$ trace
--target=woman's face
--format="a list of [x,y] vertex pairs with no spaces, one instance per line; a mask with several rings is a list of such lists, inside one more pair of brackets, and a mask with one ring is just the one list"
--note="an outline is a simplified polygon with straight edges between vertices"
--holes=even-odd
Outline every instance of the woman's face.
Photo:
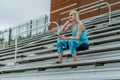
[[71,21],[75,21],[76,19],[75,14],[72,12],[70,12],[69,15],[69,20]]

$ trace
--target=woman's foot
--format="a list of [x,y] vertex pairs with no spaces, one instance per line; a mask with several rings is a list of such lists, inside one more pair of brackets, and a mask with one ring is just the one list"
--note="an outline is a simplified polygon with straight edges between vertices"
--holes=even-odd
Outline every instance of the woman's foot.
[[71,69],[76,68],[78,67],[76,66],[72,66]]
[[61,64],[62,62],[57,61],[55,62],[51,64]]

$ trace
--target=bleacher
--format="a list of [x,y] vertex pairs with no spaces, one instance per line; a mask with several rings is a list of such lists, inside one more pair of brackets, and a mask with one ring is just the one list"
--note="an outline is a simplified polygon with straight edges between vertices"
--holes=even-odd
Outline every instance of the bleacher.
[[[77,52],[78,57],[77,58],[77,62],[75,63],[72,61],[71,56],[69,50],[65,48],[63,56],[63,63],[61,64],[50,64],[58,60],[57,55],[58,55],[56,50],[57,32],[57,28],[44,33],[22,41],[18,43],[17,61],[14,64],[15,50],[15,44],[11,45],[6,48],[2,49],[0,49],[0,80],[93,80],[114,79],[120,79],[120,75],[119,77],[120,71],[120,21],[120,10],[112,11],[111,18],[112,16],[112,20],[109,25],[108,22],[108,13],[98,16],[96,16],[82,20],[85,24],[87,28],[88,34],[87,34],[90,41],[90,48],[89,50],[81,51]],[[70,36],[71,34],[69,30],[67,33],[65,33],[66,36]],[[72,66],[77,66],[77,68],[75,68],[71,69]]]

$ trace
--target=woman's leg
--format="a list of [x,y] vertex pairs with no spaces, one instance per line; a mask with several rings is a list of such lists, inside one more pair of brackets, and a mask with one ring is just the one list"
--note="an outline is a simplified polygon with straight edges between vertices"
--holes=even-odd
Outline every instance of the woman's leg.
[[70,52],[71,50],[72,57],[74,62],[76,62],[77,57],[76,52],[76,47],[77,47],[82,43],[80,41],[74,40],[69,40],[68,44],[69,46]]
[[76,44],[75,40],[70,40],[69,39],[68,44],[71,54],[76,54]]
[[77,56],[76,54],[72,54],[73,61],[76,62]]
[[67,47],[66,46],[66,40],[58,40],[57,43],[57,47],[58,57],[58,61],[61,62],[62,62],[63,50],[63,46]]
[[63,54],[58,54],[58,60],[61,64],[62,62],[62,58]]

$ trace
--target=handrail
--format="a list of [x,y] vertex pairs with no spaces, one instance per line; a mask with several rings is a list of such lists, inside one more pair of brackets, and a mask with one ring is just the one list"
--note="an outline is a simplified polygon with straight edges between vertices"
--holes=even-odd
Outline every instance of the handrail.
[[18,34],[22,34],[30,31],[35,30],[43,26],[49,25],[53,23],[54,24],[58,26],[59,26],[57,22],[53,21],[42,25],[39,27],[38,27],[31,29],[28,30],[20,33]]
[[[84,12],[84,11],[97,7],[98,6],[105,4],[109,7],[109,24],[111,20],[111,5],[108,2],[102,2],[101,4],[98,4],[91,7],[78,11],[80,13],[79,15],[87,13],[87,12],[92,12],[93,10],[90,10],[90,11]],[[76,8],[72,10],[75,10],[78,9],[92,5],[98,2],[99,1],[94,2],[90,4]],[[70,10],[65,12],[60,13],[60,16],[71,11]],[[59,20],[62,21],[68,19],[69,17],[66,17]],[[81,11],[82,13],[80,13]],[[103,1],[103,0],[100,0]],[[95,9],[94,9],[95,10]],[[83,13],[84,12],[84,13]]]
[[22,32],[17,35],[17,30],[16,33],[15,46],[15,55],[14,64],[18,63],[17,62],[17,58],[18,46],[18,37],[19,35],[27,32],[30,31],[40,28],[40,27],[49,25],[53,23],[54,24],[58,27],[59,26],[57,22],[53,21],[51,22],[50,22],[46,24],[42,25],[39,27],[35,28]]
[[50,22],[58,26],[60,25],[56,22],[54,21]]
[[96,5],[89,8],[88,8],[78,11],[79,15],[82,11],[90,10],[88,9],[92,8],[105,4],[107,4],[109,8],[109,24],[111,20],[111,7],[109,3],[108,2],[104,2],[100,4],[98,4]]
[[[57,22],[53,21],[51,22],[57,25],[57,28],[59,32],[59,24]],[[58,34],[59,36],[59,33]]]
[[[91,12],[97,10],[97,8],[87,11],[81,13],[80,15]],[[111,6],[115,5],[120,4],[120,1],[119,1],[115,3],[110,4],[112,5]],[[106,8],[108,6],[106,5],[104,6],[102,6],[101,9]],[[68,19],[68,17],[66,18],[60,20],[63,20]],[[99,17],[102,16],[101,14]],[[89,19],[90,18],[87,19],[88,21]],[[91,20],[92,19],[90,19],[90,20]]]
[[39,27],[38,27],[31,29],[28,30],[20,33],[18,34],[22,34],[30,31],[35,30],[43,26],[49,25],[51,23],[48,23],[44,24]]
[[[76,10],[82,8],[92,5],[96,4],[97,3],[99,2],[97,1],[94,2],[83,6],[78,7],[74,9],[72,9],[72,10]],[[71,10],[70,10],[60,13],[61,15],[67,13],[71,11]],[[104,0],[99,0],[102,1]]]

